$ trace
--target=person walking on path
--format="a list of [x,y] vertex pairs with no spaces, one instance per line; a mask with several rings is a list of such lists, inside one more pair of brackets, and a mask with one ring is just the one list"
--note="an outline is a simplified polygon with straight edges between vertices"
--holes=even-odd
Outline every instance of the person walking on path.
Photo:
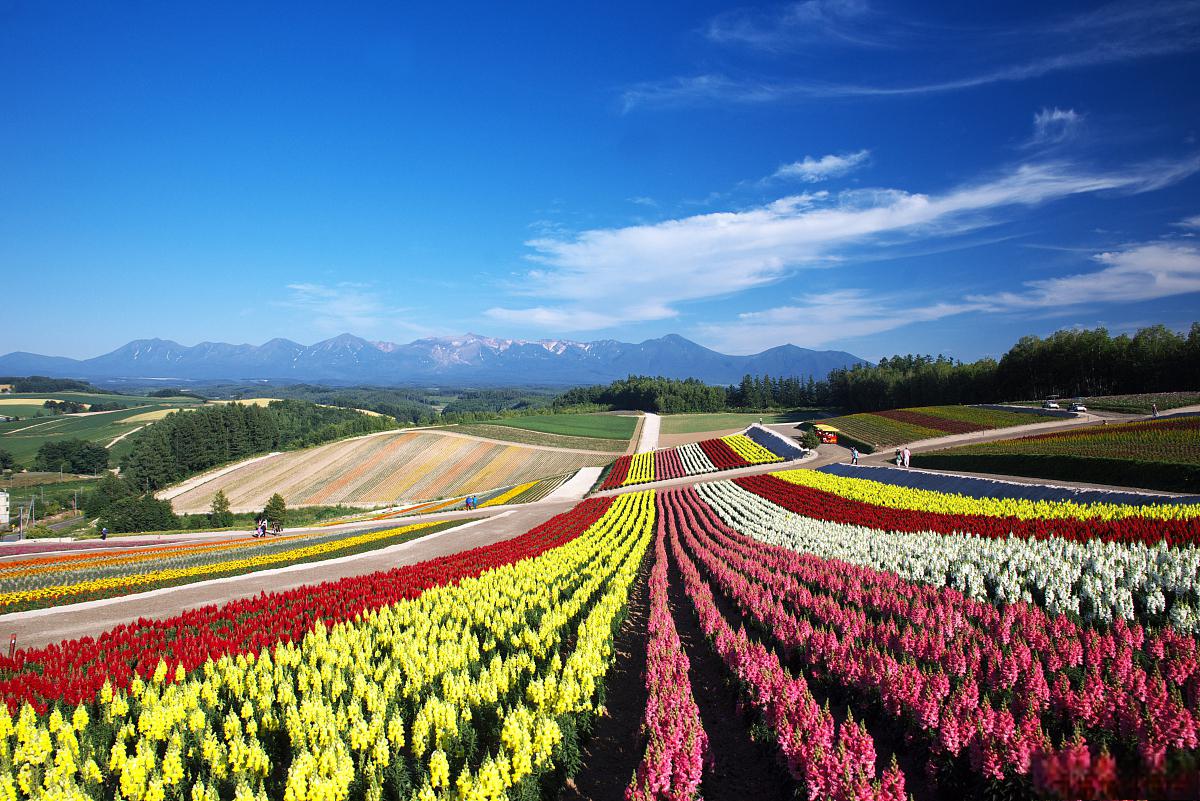
[[910,466],[910,462],[911,454],[910,449],[906,446],[903,450],[902,454],[903,458],[903,465],[906,469]]
[[903,458],[901,449],[896,449],[895,456],[895,462],[896,466],[903,466]]
[[103,541],[107,539],[108,531],[107,527],[103,527],[101,531],[100,539]]
[[851,449],[851,465],[859,465],[859,453],[856,447],[852,446]]
[[1159,415],[1159,411],[1156,403],[1152,403],[1152,418],[1157,419]]

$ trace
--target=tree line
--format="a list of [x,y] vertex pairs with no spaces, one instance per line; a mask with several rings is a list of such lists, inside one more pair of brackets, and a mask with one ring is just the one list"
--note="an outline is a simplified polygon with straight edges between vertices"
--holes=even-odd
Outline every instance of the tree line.
[[1138,330],[1135,334],[1113,336],[1105,329],[1059,331],[1048,337],[1025,336],[998,360],[987,358],[967,363],[942,355],[895,355],[875,363],[833,370],[827,378],[746,375],[738,385],[709,386],[694,379],[682,380],[635,375],[606,385],[574,388],[555,397],[553,408],[589,405],[610,409],[624,408],[666,413],[781,409],[807,407],[833,407],[848,412],[865,412],[924,405],[985,403],[1039,399],[1054,395],[1068,397],[1158,392],[1200,388],[1200,323],[1193,323],[1186,336],[1159,325]]

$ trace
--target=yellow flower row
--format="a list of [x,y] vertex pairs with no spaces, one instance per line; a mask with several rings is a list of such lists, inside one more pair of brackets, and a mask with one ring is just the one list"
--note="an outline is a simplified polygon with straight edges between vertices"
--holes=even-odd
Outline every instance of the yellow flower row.
[[632,457],[628,474],[622,485],[631,485],[650,482],[655,480],[655,453],[651,451],[637,454]]
[[535,480],[517,486],[479,505],[479,508],[482,508],[504,504],[528,490],[538,483],[539,480]]
[[133,592],[142,587],[173,583],[207,574],[244,573],[329,554],[437,525],[437,522],[425,522],[407,526],[376,531],[291,549],[220,562],[183,567],[168,568],[130,575],[111,576],[69,584],[61,584],[0,593],[0,610],[10,605],[59,599],[117,590]]
[[782,461],[782,458],[743,434],[738,434],[721,437],[723,441],[739,456],[751,464],[763,464]]
[[[235,799],[342,800],[357,781],[371,800],[399,791],[395,777],[416,774],[420,801],[480,801],[505,798],[508,790],[549,767],[563,734],[560,723],[565,715],[595,713],[596,686],[612,662],[612,629],[652,535],[653,492],[624,495],[580,538],[536,558],[501,567],[326,629],[320,624],[299,644],[280,644],[274,651],[207,662],[190,676],[161,662],[150,682],[134,681],[127,693],[104,687],[96,703],[40,717],[26,705],[14,721],[0,704],[0,799],[112,797],[143,801],[185,797],[200,801],[233,791]],[[286,777],[273,772],[270,754],[282,744],[290,756]],[[475,742],[488,731],[497,733],[498,741]]]
[[1115,520],[1138,517],[1159,520],[1192,518],[1200,515],[1200,505],[1169,504],[1142,506],[1102,503],[1080,504],[1069,501],[1058,501],[999,498],[977,499],[955,494],[895,486],[864,479],[837,476],[812,470],[790,470],[772,474],[793,484],[829,492],[844,498],[892,508],[961,515],[1005,516],[1023,519],[1086,519]]

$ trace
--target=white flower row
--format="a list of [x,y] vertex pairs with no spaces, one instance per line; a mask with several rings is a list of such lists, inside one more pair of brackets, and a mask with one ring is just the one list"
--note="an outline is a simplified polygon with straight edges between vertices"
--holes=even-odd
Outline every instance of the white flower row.
[[1018,538],[994,539],[962,534],[896,532],[817,520],[790,512],[728,481],[699,484],[696,489],[730,527],[766,543],[896,574],[905,579],[957,589],[973,599],[1001,603],[1019,600],[1036,603],[1051,613],[1074,613],[1089,621],[1110,622],[1117,617],[1149,624],[1170,623],[1183,632],[1200,632],[1200,549],[1165,545],[1124,544],[1095,540],[1083,544],[1057,538],[1038,540]]
[[690,443],[677,448],[685,471],[687,475],[698,475],[713,472],[717,470],[699,445],[695,443]]

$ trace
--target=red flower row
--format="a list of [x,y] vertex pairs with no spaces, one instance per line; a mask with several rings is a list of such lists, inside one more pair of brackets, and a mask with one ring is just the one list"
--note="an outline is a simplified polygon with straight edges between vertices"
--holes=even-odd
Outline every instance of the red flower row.
[[1173,546],[1200,545],[1200,517],[1178,520],[1158,520],[1146,518],[1128,518],[1112,521],[1097,519],[1026,519],[978,515],[959,515],[890,508],[845,498],[816,489],[795,485],[772,476],[764,475],[734,479],[740,486],[790,511],[815,519],[892,531],[910,532],[967,533],[990,538],[1005,538],[1011,535],[1031,539],[1056,538],[1080,542],[1097,539],[1127,544],[1137,543],[1154,544],[1161,541]]
[[327,625],[354,619],[360,613],[419,596],[424,590],[478,575],[488,569],[530,558],[575,539],[608,510],[612,499],[590,499],[513,539],[412,565],[227,603],[202,607],[164,620],[141,620],[117,627],[95,638],[87,637],[41,648],[18,651],[13,658],[0,655],[0,695],[14,713],[27,700],[43,713],[49,702],[62,701],[71,705],[94,698],[106,679],[115,687],[127,687],[135,676],[150,677],[161,658],[173,669],[181,662],[186,672],[225,654],[256,653],[282,642],[299,642],[320,620]]
[[618,458],[612,466],[608,475],[600,488],[601,491],[620,488],[623,484],[628,475],[633,457],[625,455]]
[[655,480],[664,480],[678,478],[685,476],[686,472],[679,454],[676,448],[655,451]]
[[749,466],[751,464],[737,454],[727,443],[720,439],[710,439],[702,441],[698,444],[715,467],[719,470],[726,470]]

